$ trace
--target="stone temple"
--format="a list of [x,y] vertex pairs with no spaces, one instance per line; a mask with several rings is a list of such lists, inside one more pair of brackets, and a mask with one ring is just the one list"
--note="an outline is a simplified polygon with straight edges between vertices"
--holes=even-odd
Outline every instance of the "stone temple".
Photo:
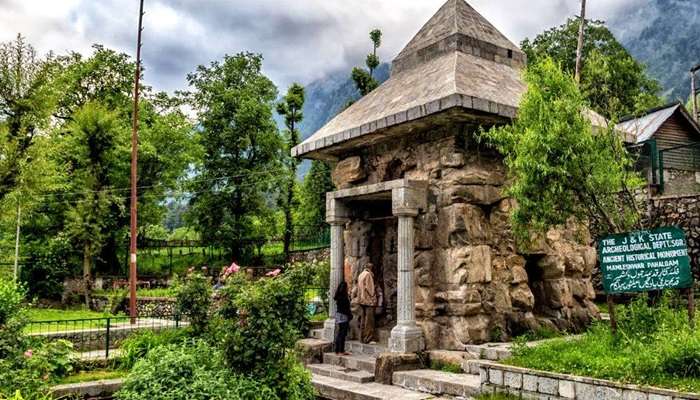
[[[331,291],[344,279],[352,286],[367,261],[374,265],[375,279],[383,290],[386,306],[376,322],[393,352],[413,352],[423,349],[463,350],[467,344],[506,340],[518,334],[543,327],[556,330],[579,331],[600,315],[592,300],[595,295],[591,277],[597,258],[587,230],[569,227],[550,231],[525,249],[517,246],[509,225],[509,214],[515,204],[502,193],[508,177],[500,155],[474,140],[476,131],[512,121],[525,88],[520,72],[526,61],[525,54],[464,0],[449,0],[422,28],[393,61],[391,79],[341,113],[292,151],[294,156],[331,162],[337,191],[327,193],[327,221],[331,226]],[[324,335],[331,340],[336,322],[332,318],[324,323]],[[329,316],[336,314],[333,303]]]

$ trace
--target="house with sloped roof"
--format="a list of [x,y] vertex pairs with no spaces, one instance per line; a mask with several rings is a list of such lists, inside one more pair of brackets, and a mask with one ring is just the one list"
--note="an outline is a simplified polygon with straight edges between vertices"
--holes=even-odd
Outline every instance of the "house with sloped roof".
[[[327,194],[327,221],[331,226],[331,292],[344,280],[353,288],[362,269],[369,267],[382,294],[377,310],[375,340],[394,352],[414,352],[425,349],[465,350],[470,344],[511,338],[526,331],[543,327],[578,332],[600,316],[592,300],[596,296],[590,279],[597,255],[586,235],[575,226],[550,232],[531,249],[519,249],[508,222],[514,202],[505,196],[506,170],[500,155],[475,140],[477,130],[511,122],[526,87],[520,77],[527,58],[521,50],[464,0],[448,0],[393,60],[391,76],[386,82],[345,110],[291,151],[295,157],[330,161],[334,166],[332,174],[337,190]],[[331,301],[328,320],[318,335],[332,340],[335,327],[335,303]]]
[[651,109],[638,116],[630,116],[622,119],[616,127],[624,136],[624,140],[630,150],[638,156],[637,168],[642,171],[657,194],[674,195],[700,193],[700,125],[691,115],[682,103],[675,102],[663,106]]

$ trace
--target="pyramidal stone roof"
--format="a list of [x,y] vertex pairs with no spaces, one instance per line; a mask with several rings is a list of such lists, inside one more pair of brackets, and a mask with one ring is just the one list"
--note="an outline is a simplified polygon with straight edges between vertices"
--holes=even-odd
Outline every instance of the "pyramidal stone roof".
[[513,118],[525,87],[520,77],[520,70],[526,61],[525,54],[464,0],[448,0],[440,9],[421,29],[393,61],[391,77],[376,89],[356,102],[299,145],[292,149],[292,155],[310,158],[335,158],[329,155],[335,149],[360,144],[381,135],[388,129],[456,108],[482,115],[488,115],[504,118]]

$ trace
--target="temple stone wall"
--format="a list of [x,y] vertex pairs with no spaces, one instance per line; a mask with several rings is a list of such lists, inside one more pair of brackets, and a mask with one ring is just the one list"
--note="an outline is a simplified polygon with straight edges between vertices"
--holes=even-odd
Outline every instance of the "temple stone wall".
[[[518,249],[509,225],[509,215],[514,201],[504,197],[503,188],[506,181],[505,167],[497,154],[482,148],[471,140],[474,127],[450,125],[408,135],[404,139],[372,146],[340,160],[333,174],[337,188],[345,188],[404,178],[429,182],[428,205],[415,219],[415,253],[416,309],[418,324],[422,327],[428,349],[463,350],[467,344],[508,339],[527,330],[543,327],[578,332],[600,315],[592,300],[595,295],[591,281],[591,274],[596,262],[596,254],[587,231],[570,228],[550,231],[527,250]],[[383,229],[384,238],[373,237],[373,224],[396,224],[395,220],[367,221],[363,216],[366,210],[354,206],[354,217],[345,230],[346,264],[351,264],[353,282],[366,262],[377,255],[371,251],[373,241],[381,240],[384,250],[381,264],[387,299],[395,296],[396,262],[395,229]]]
[[657,197],[650,200],[649,214],[651,223],[654,227],[667,226],[677,226],[683,229],[686,235],[689,254],[691,258],[692,263],[695,267],[693,271],[696,279],[700,279],[700,272],[697,266],[700,266],[700,193],[695,195],[677,196],[669,196]]

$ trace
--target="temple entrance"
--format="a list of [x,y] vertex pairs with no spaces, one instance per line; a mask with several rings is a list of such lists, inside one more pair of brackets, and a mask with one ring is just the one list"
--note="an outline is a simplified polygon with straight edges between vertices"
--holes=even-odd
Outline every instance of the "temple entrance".
[[[414,251],[414,219],[425,206],[427,199],[427,183],[400,179],[381,183],[331,192],[327,198],[327,220],[331,226],[331,292],[343,278],[354,287],[360,273],[368,263],[372,263],[375,284],[381,291],[382,301],[375,314],[375,340],[382,342],[386,341],[390,350],[398,352],[415,352],[424,348],[424,342],[421,329],[417,326],[415,318]],[[329,308],[331,318],[324,323],[324,338],[332,339],[335,328],[335,305],[332,301]]]
[[[357,283],[357,279],[367,263],[371,263],[378,297],[378,304],[375,311],[375,341],[387,346],[391,329],[395,326],[397,318],[397,218],[392,215],[391,202],[387,199],[349,201],[347,206],[355,210],[360,210],[349,223],[345,239],[345,261],[346,267],[345,278],[352,290]],[[358,319],[351,323],[351,337],[358,338],[359,334]],[[359,315],[359,306],[355,310]]]

